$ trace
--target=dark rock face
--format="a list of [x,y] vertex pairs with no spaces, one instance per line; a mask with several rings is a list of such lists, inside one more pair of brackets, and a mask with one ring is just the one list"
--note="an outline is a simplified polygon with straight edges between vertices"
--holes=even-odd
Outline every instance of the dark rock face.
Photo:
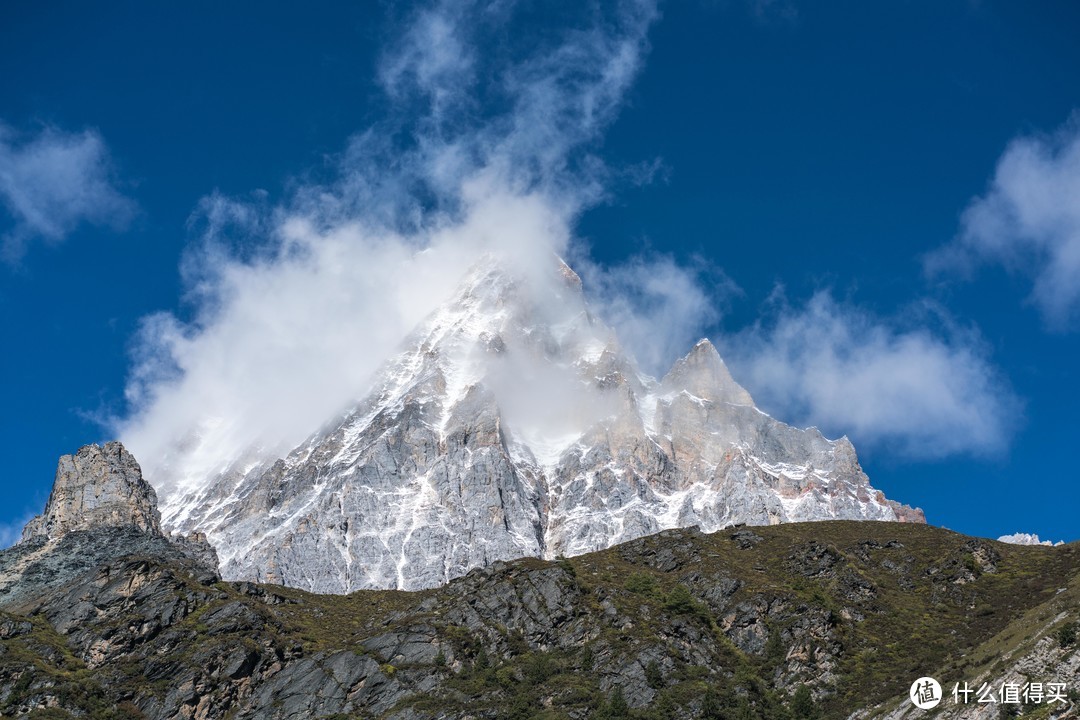
[[18,607],[63,586],[113,559],[130,556],[147,556],[166,562],[194,561],[207,576],[217,578],[217,556],[203,535],[197,533],[168,539],[162,533],[155,491],[143,478],[139,465],[121,443],[111,442],[103,446],[87,445],[77,452],[60,458],[53,488],[44,513],[29,521],[17,546],[0,553],[0,607]]
[[151,557],[160,562],[196,563],[201,570],[201,577],[212,583],[218,579],[216,565],[198,562],[163,536],[142,532],[132,527],[105,527],[70,532],[57,541],[50,543],[22,543],[9,550],[0,552],[0,608],[24,607],[39,598],[46,596],[117,558],[131,556]]
[[[348,596],[316,595],[277,586],[220,582],[216,573],[163,538],[130,527],[71,532],[24,574],[18,591],[0,602],[0,716],[23,717],[46,708],[80,717],[233,720],[353,717],[401,720],[507,718],[589,718],[608,709],[618,694],[638,716],[686,720],[703,717],[789,718],[795,689],[807,685],[821,718],[838,717],[905,693],[909,674],[936,670],[958,642],[977,646],[1042,602],[1076,608],[1057,588],[1080,578],[1080,555],[1075,548],[1006,547],[923,526],[831,522],[787,525],[707,535],[691,530],[668,531],[573,560],[500,562],[432,591],[364,591]],[[28,544],[0,554],[0,565],[44,547]],[[969,582],[956,583],[970,565],[994,565]],[[924,615],[934,613],[934,641],[918,631]],[[105,548],[119,546],[133,551],[113,558]],[[972,603],[993,610],[987,617],[970,611]]]

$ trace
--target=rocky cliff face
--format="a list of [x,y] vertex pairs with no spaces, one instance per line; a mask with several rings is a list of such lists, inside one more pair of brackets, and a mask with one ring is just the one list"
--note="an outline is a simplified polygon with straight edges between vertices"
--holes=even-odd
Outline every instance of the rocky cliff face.
[[26,524],[19,544],[0,554],[0,607],[18,608],[35,601],[76,578],[116,558],[135,555],[201,566],[203,575],[217,577],[217,556],[204,536],[196,533],[168,538],[162,533],[155,491],[143,478],[139,465],[120,442],[111,442],[103,446],[87,445],[74,454],[60,457],[52,491],[44,512]]
[[70,532],[101,527],[130,527],[153,533],[161,533],[160,518],[155,490],[143,478],[140,467],[132,455],[118,441],[101,445],[86,445],[73,455],[60,457],[52,491],[44,512],[30,521],[24,529],[21,542],[25,543],[36,539],[55,540]]
[[239,462],[217,476],[185,485],[158,478],[166,527],[206,533],[220,553],[224,576],[338,593],[364,588],[431,588],[491,562],[526,556],[549,558],[582,554],[665,529],[698,525],[706,532],[737,523],[760,525],[835,518],[923,522],[922,513],[890,501],[870,486],[850,443],[785,425],[756,409],[749,394],[734,381],[714,347],[704,339],[659,382],[641,373],[610,331],[589,314],[578,277],[564,264],[536,277],[514,274],[493,260],[474,268],[454,297],[417,329],[399,354],[387,362],[367,396],[284,458]]

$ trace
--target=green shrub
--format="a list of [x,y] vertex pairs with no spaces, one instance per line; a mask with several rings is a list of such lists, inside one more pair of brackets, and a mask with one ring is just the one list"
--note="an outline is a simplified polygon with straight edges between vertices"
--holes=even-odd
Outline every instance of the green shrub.
[[524,659],[523,668],[526,680],[532,684],[540,684],[556,673],[557,668],[549,654],[537,652],[528,654]]
[[674,614],[694,615],[707,624],[710,619],[708,608],[701,602],[694,598],[687,587],[681,584],[676,584],[664,599],[664,606],[670,612]]
[[490,666],[490,661],[484,648],[481,645],[476,655],[473,665],[474,670],[478,672],[488,669]]
[[512,667],[503,667],[496,671],[495,676],[496,682],[501,686],[505,688],[511,687],[518,682],[513,669]]
[[782,632],[778,629],[773,629],[770,633],[765,645],[764,652],[766,658],[769,663],[778,664],[784,660],[786,655],[785,649],[782,642]]
[[601,703],[597,709],[589,716],[591,720],[628,720],[631,716],[629,706],[623,694],[621,687],[616,686],[605,702]]
[[665,608],[675,614],[689,614],[695,612],[697,608],[696,602],[686,585],[676,584],[667,595],[665,599]]
[[806,685],[800,685],[794,694],[792,698],[790,706],[792,713],[797,720],[812,720],[818,717],[818,711],[810,690]]
[[650,660],[646,665],[644,669],[644,673],[647,684],[654,689],[659,689],[665,686],[665,678],[658,664],[655,660]]
[[624,582],[624,589],[635,594],[648,595],[652,594],[656,589],[657,584],[655,578],[651,575],[647,573],[637,572],[632,572],[626,578]]
[[714,687],[710,685],[702,696],[700,715],[701,720],[727,720],[728,705]]
[[1068,622],[1057,631],[1056,636],[1060,647],[1064,648],[1074,644],[1077,638],[1077,622]]

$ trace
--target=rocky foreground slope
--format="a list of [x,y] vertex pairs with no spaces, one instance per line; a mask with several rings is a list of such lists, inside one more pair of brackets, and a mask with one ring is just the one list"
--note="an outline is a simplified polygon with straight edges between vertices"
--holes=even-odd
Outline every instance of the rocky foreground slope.
[[[25,543],[0,554],[0,716],[54,718],[388,718],[416,720],[431,718],[710,718],[798,718],[903,715],[908,687],[917,676],[935,675],[949,688],[954,680],[998,679],[1018,668],[1032,679],[1076,683],[1075,671],[1077,654],[1074,629],[1080,605],[1080,547],[1011,546],[917,524],[829,521],[702,533],[694,529],[671,530],[571,559],[525,559],[471,572],[443,587],[416,592],[362,591],[340,597],[247,582],[222,582],[197,539],[180,542],[163,537],[153,523],[138,525],[150,493],[139,483],[120,482],[132,495],[81,493],[116,510],[94,515],[102,523],[67,528],[47,537],[32,533]],[[1037,718],[1076,713],[1075,695],[1062,704],[1029,707]],[[982,709],[952,708],[962,718]]]
[[577,556],[669,528],[697,526],[708,532],[739,523],[758,525],[825,519],[924,521],[922,512],[889,500],[870,484],[848,439],[828,440],[815,429],[798,430],[759,411],[708,340],[701,341],[659,381],[642,374],[611,332],[589,312],[578,277],[560,261],[546,273],[522,274],[489,257],[469,273],[454,296],[422,324],[385,365],[369,393],[283,458],[261,458],[254,449],[214,476],[185,476],[185,453],[198,453],[199,438],[186,438],[175,459],[157,464],[150,477],[161,493],[164,524],[172,530],[205,532],[220,554],[224,577],[283,584],[319,592],[343,593],[359,589],[418,589],[434,587],[496,561],[525,557]]

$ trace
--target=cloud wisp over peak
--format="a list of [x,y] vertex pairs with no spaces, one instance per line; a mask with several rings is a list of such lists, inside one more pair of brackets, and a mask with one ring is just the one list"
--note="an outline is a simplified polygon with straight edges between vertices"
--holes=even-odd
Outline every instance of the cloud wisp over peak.
[[[280,202],[261,194],[243,198],[209,195],[198,206],[192,225],[194,237],[181,268],[188,291],[184,316],[163,311],[144,320],[126,390],[128,412],[112,424],[155,482],[189,483],[219,473],[245,449],[265,454],[285,453],[363,394],[373,374],[423,318],[449,297],[467,270],[482,256],[496,254],[526,274],[551,265],[552,253],[567,258],[579,272],[592,305],[646,371],[659,376],[698,339],[721,325],[724,303],[741,292],[731,280],[705,263],[681,263],[666,255],[641,255],[619,266],[597,266],[573,234],[577,218],[627,179],[623,168],[610,168],[598,155],[603,133],[617,117],[649,51],[648,30],[659,14],[653,2],[628,1],[580,10],[555,30],[529,35],[514,3],[437,0],[407,12],[381,56],[376,82],[384,93],[384,114],[348,140],[326,179],[300,183]],[[850,433],[855,441],[921,459],[960,454],[994,455],[1008,446],[1019,404],[971,333],[907,328],[820,293],[799,307],[782,305],[769,320],[719,341],[738,380],[781,419]],[[523,40],[509,47],[497,40],[508,33]]]
[[979,340],[969,332],[947,327],[944,332],[931,332],[929,323],[914,328],[873,314],[850,303],[836,300],[830,292],[817,292],[802,306],[791,306],[781,299],[769,318],[721,342],[737,379],[745,385],[761,407],[791,422],[820,426],[825,432],[850,434],[859,448],[882,450],[891,455],[924,460],[953,455],[996,456],[1006,452],[1020,416],[1021,403],[989,360]]
[[271,454],[288,451],[365,391],[373,373],[416,325],[450,295],[464,274],[483,255],[495,253],[526,273],[551,266],[552,253],[566,256],[576,215],[604,196],[611,173],[593,153],[593,145],[615,117],[648,49],[647,32],[657,13],[652,2],[629,1],[569,18],[557,32],[523,38],[510,52],[492,39],[519,21],[515,4],[442,1],[409,11],[383,53],[377,80],[385,93],[385,112],[381,119],[349,139],[328,180],[302,184],[284,201],[211,195],[201,202],[192,225],[196,235],[183,263],[191,321],[163,312],[144,319],[126,392],[130,411],[112,427],[143,461],[151,480],[185,482],[212,475],[245,449]]
[[101,135],[92,130],[70,133],[48,126],[27,139],[0,121],[0,203],[8,214],[0,244],[0,256],[9,263],[19,263],[31,243],[57,244],[63,241],[82,223],[121,229],[130,221],[135,211],[135,204],[117,189],[109,153]]

